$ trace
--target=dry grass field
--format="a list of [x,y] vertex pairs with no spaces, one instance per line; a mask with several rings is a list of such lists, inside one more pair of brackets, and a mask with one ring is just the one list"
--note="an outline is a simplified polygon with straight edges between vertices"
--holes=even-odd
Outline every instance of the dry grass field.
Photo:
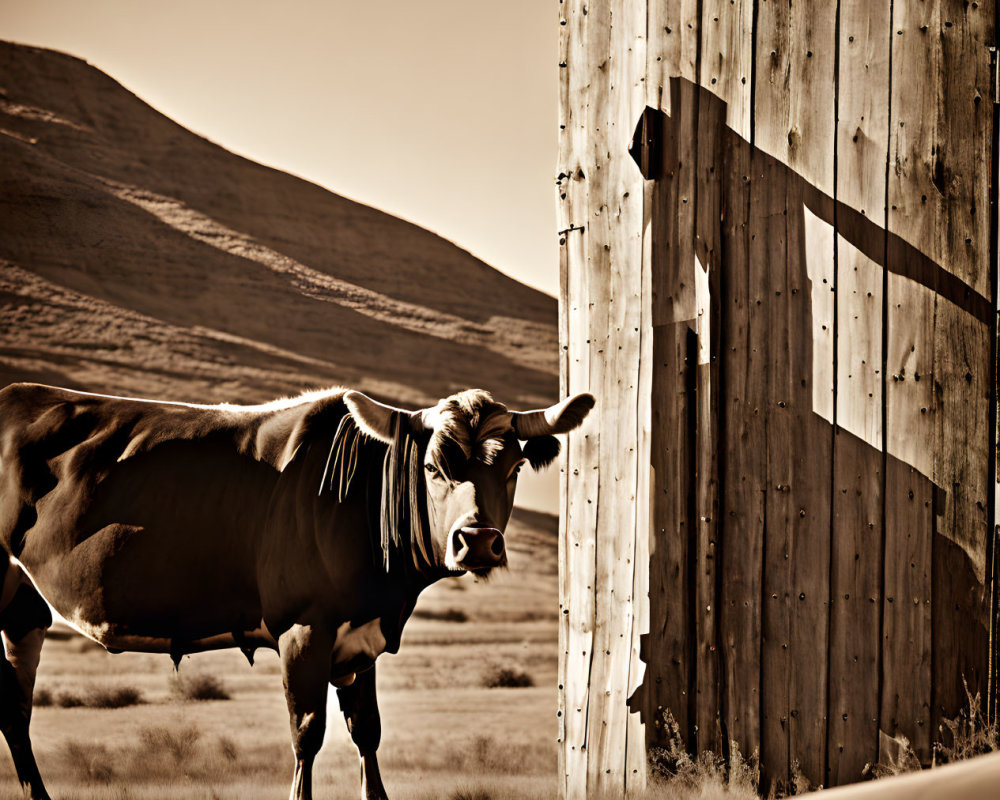
[[[382,656],[377,667],[383,730],[380,760],[387,789],[393,798],[546,798],[554,796],[556,775],[556,520],[548,515],[517,511],[508,532],[511,569],[483,583],[471,576],[444,581],[426,592],[406,629],[400,654]],[[168,655],[110,654],[64,627],[56,626],[44,646],[37,687],[43,703],[34,713],[32,731],[40,767],[54,798],[108,798],[280,798],[287,795],[293,763],[278,658],[273,652],[259,651],[253,668],[237,650],[185,657],[176,676]],[[329,730],[316,767],[316,794],[324,798],[358,798],[360,782],[359,762],[331,688]],[[0,799],[20,797],[9,756],[0,756]],[[192,700],[185,695],[205,686],[209,677],[228,699]],[[530,679],[532,686],[488,688],[505,672]],[[136,700],[116,708],[98,707]]]

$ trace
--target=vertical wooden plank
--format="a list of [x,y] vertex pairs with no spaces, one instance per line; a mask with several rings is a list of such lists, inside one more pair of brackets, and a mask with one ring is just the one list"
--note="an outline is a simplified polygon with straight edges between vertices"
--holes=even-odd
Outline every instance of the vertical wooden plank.
[[885,179],[888,151],[890,3],[841,0],[836,192],[838,201],[878,226],[854,226],[872,241],[852,241],[837,235],[837,433],[834,444],[833,542],[831,571],[830,692],[826,784],[835,785],[860,779],[865,765],[877,761],[883,565],[883,293],[885,254]]
[[925,178],[918,166],[925,145],[922,118],[937,114],[936,51],[923,34],[933,26],[937,14],[930,4],[895,0],[891,25],[891,73],[890,168],[888,172],[887,325],[886,441],[887,453],[886,504],[886,608],[883,649],[883,728],[893,735],[897,728],[906,735],[921,758],[926,761],[934,733],[930,718],[931,692],[931,565],[934,513],[933,463],[935,459],[933,347],[935,298],[932,289],[906,277],[902,266],[906,258],[904,236],[933,257],[933,227],[921,234],[918,227],[927,199]]
[[[736,744],[747,755],[759,747],[760,617],[762,525],[766,470],[763,419],[764,406],[761,355],[763,351],[765,325],[750,325],[758,307],[750,301],[749,227],[751,106],[753,37],[753,3],[748,0],[702,0],[700,85],[724,101],[727,132],[711,112],[713,106],[702,92],[703,113],[699,141],[714,145],[712,154],[700,158],[701,188],[712,187],[699,202],[699,228],[711,230],[718,226],[717,238],[704,241],[700,258],[710,270],[714,411],[719,416],[716,428],[720,498],[712,516],[716,521],[714,564],[718,571],[715,626],[719,651],[711,667],[720,685],[713,710],[720,716],[722,741],[711,746]],[[709,715],[702,712],[703,728]]]
[[[920,363],[923,379],[931,378],[932,405],[900,410],[900,425],[890,418],[888,448],[906,453],[901,458],[934,480],[922,507],[931,513],[911,528],[934,540],[917,542],[919,550],[932,552],[931,586],[913,594],[916,598],[932,595],[931,679],[932,732],[942,716],[954,716],[965,701],[961,676],[985,688],[988,613],[985,591],[985,561],[987,492],[991,490],[985,445],[988,428],[989,347],[986,321],[978,318],[974,293],[989,293],[986,171],[982,167],[991,158],[988,65],[986,46],[993,37],[993,4],[923,3],[909,0],[894,4],[893,36],[892,150],[895,169],[890,171],[890,270],[907,275],[906,244],[911,245],[930,262],[931,282],[915,277],[902,291],[904,299],[924,295],[927,289],[939,291],[923,320],[899,319],[899,329],[920,342],[922,352],[912,351],[907,360]],[[890,340],[895,346],[894,306],[903,304],[890,295]],[[916,451],[916,440],[933,454],[931,465]],[[892,429],[906,432],[910,442],[899,441]],[[967,285],[956,292],[955,278]],[[889,389],[906,384],[898,380]]]
[[[776,3],[761,4],[758,11],[754,138],[758,147],[778,160],[756,159],[763,169],[754,169],[754,179],[763,185],[752,190],[753,235],[766,241],[751,258],[769,266],[769,401],[767,416],[768,490],[764,552],[762,683],[762,765],[767,776],[783,781],[796,766],[813,785],[823,781],[825,758],[827,609],[829,578],[831,452],[830,424],[813,413],[814,397],[828,398],[831,360],[829,332],[823,332],[811,307],[811,285],[807,273],[832,276],[833,238],[823,227],[806,228],[803,209],[807,185],[831,197],[834,183],[834,70],[835,6],[802,8]],[[789,168],[806,181],[793,180]]]
[[[723,181],[729,178],[726,159],[739,140],[726,130],[726,125],[748,138],[750,134],[750,80],[752,69],[752,2],[721,0],[703,0],[701,14],[701,55],[699,59],[699,82],[706,91],[700,92],[698,116],[697,256],[706,273],[707,302],[699,303],[698,334],[709,346],[699,348],[708,355],[709,364],[700,363],[697,387],[698,415],[698,506],[699,530],[697,575],[698,699],[698,749],[720,750],[727,746],[728,726],[722,716],[723,696],[729,692],[722,665],[723,635],[721,616],[724,606],[722,594],[728,574],[721,573],[721,535],[725,521],[720,512],[720,492],[726,491],[719,461],[726,455],[723,391],[726,378],[720,349],[723,326],[723,275],[728,269],[722,259],[729,253],[723,246]],[[739,187],[747,186],[741,177]],[[745,266],[745,255],[738,260]]]
[[[589,424],[586,429],[569,435],[563,482],[563,528],[562,561],[566,573],[561,576],[560,681],[560,793],[565,798],[586,798],[588,716],[594,618],[594,532],[597,510],[596,465],[601,425]],[[566,295],[567,336],[563,352],[568,392],[593,391],[590,374],[589,296],[591,280],[588,257],[590,250],[589,177],[593,160],[589,145],[592,86],[588,42],[591,31],[581,0],[570,0],[560,4],[561,38],[561,70],[560,191],[564,237],[563,252],[567,264]],[[598,423],[603,411],[597,409]]]
[[876,762],[878,738],[880,619],[882,600],[882,388],[881,384],[882,316],[882,268],[842,238],[838,242],[838,381],[837,402],[838,428],[835,440],[835,463],[830,652],[830,710],[827,785],[836,785],[860,780],[865,764]]
[[691,323],[695,315],[693,228],[691,210],[694,185],[694,164],[681,158],[685,141],[691,141],[694,128],[693,87],[676,79],[670,83],[672,116],[663,120],[661,162],[651,192],[651,320],[653,327],[651,434],[651,459],[652,471],[649,594],[650,630],[643,649],[646,672],[644,697],[647,740],[656,744],[666,744],[663,716],[668,713],[678,722],[688,744],[693,743],[694,707],[691,691],[695,673],[692,602],[694,587],[689,564],[694,552],[694,456],[693,443],[694,409],[691,402],[695,353]]
[[891,736],[904,735],[925,764],[930,757],[931,613],[931,539],[933,528],[933,439],[931,428],[934,404],[932,374],[933,292],[893,272],[906,257],[894,233],[900,226],[899,204],[907,201],[907,174],[913,169],[900,147],[905,132],[899,124],[899,109],[917,102],[933,107],[931,82],[908,79],[923,59],[922,42],[908,33],[920,27],[912,18],[911,4],[897,3],[889,28],[891,101],[894,111],[887,128],[891,140],[886,228],[890,231],[886,253],[886,360],[885,393],[886,400],[885,542],[880,728]]
[[751,150],[749,143],[738,139],[729,150],[723,178],[725,213],[723,230],[725,261],[721,276],[723,301],[720,350],[725,378],[722,388],[723,425],[726,431],[723,461],[723,516],[721,614],[723,681],[723,720],[730,738],[748,755],[760,746],[761,577],[766,487],[766,438],[765,434],[767,327],[761,304],[761,263],[751,260],[750,198]]
[[[790,530],[790,643],[792,670],[789,689],[789,754],[793,772],[798,772],[814,786],[823,782],[826,762],[826,737],[831,511],[832,431],[829,421],[818,410],[832,405],[832,332],[833,312],[832,293],[821,290],[834,282],[834,233],[831,227],[811,217],[806,210],[804,194],[810,190],[800,180],[794,183],[802,194],[788,193],[788,213],[796,212],[796,227],[789,226],[789,260],[787,283],[781,294],[787,298],[789,326],[788,335],[789,380],[780,396],[791,397],[790,480],[778,497],[787,501],[784,511]],[[775,404],[780,409],[779,392],[774,393]]]
[[697,541],[696,562],[696,602],[697,674],[696,749],[722,752],[720,705],[721,707],[717,592],[720,577],[718,573],[720,409],[720,372],[717,351],[720,336],[722,250],[721,227],[722,200],[719,179],[725,169],[722,161],[726,105],[711,93],[700,91],[698,101],[698,125],[696,158],[695,247],[696,316],[694,323],[698,341],[695,385],[696,423],[695,457]]
[[[789,659],[789,567],[790,549],[787,502],[779,502],[781,493],[788,491],[788,456],[791,446],[786,410],[788,400],[773,397],[773,385],[787,385],[781,379],[788,374],[788,342],[779,337],[788,331],[783,304],[775,303],[775,270],[779,271],[783,288],[787,242],[785,192],[785,174],[774,160],[756,151],[752,159],[750,213],[751,242],[750,249],[751,301],[758,307],[766,340],[763,361],[760,413],[764,416],[765,448],[764,518],[762,555],[761,654],[760,716],[761,730],[761,775],[765,790],[774,781],[784,781],[790,773],[789,742],[789,686],[791,666]],[[780,407],[781,415],[773,412]]]
[[597,446],[579,466],[592,474],[584,480],[595,485],[593,525],[588,532],[588,562],[577,581],[586,576],[588,590],[592,597],[592,637],[588,654],[588,689],[586,713],[583,720],[585,757],[582,764],[582,775],[574,775],[573,780],[583,783],[585,795],[592,792],[601,757],[598,748],[605,707],[603,693],[606,679],[604,655],[610,638],[609,593],[611,589],[608,560],[604,556],[605,545],[600,538],[598,528],[604,512],[610,512],[613,496],[606,496],[607,487],[606,473],[614,469],[615,412],[606,393],[605,377],[612,346],[609,336],[611,216],[609,212],[607,163],[609,147],[609,128],[613,98],[610,89],[608,64],[611,36],[611,1],[587,3],[587,63],[590,70],[587,116],[588,205],[587,216],[587,341],[589,345],[589,382],[601,411],[601,428]]
[[765,155],[786,154],[789,85],[787,9],[771,4],[758,8],[756,76],[750,211],[750,239],[751,301],[760,308],[767,332],[761,405],[764,422],[766,457],[762,557],[761,647],[760,668],[761,781],[765,790],[790,776],[789,734],[789,684],[791,664],[788,659],[790,626],[788,557],[790,552],[785,504],[775,504],[776,495],[787,489],[788,425],[784,418],[775,414],[771,383],[785,384],[781,377],[787,375],[787,343],[778,338],[787,327],[780,317],[781,305],[772,311],[774,285],[783,280],[787,258],[787,210],[785,204],[785,176],[776,162]]
[[[652,249],[651,226],[652,182],[648,181],[643,186],[643,214],[640,277],[641,312],[638,334],[640,341],[637,393],[636,525],[635,568],[632,592],[634,603],[628,688],[629,698],[639,691],[648,667],[642,659],[641,644],[650,628],[649,595],[650,544],[653,476],[651,456],[651,409],[654,398],[652,392],[653,356],[651,312]],[[640,792],[645,788],[647,776],[646,737],[642,709],[630,707],[626,744],[626,794]]]
[[[936,385],[941,387],[936,418],[940,457],[935,466],[934,482],[945,491],[945,500],[934,543],[934,713],[952,717],[965,702],[963,676],[972,692],[986,694],[990,611],[986,587],[986,544],[988,535],[988,494],[994,487],[988,468],[990,363],[989,319],[977,319],[962,303],[969,293],[947,299],[939,295],[936,311],[934,366]],[[988,101],[991,89],[988,46],[994,43],[993,2],[966,4],[954,0],[942,3],[940,14],[940,109],[933,141],[933,179],[941,197],[941,238],[946,254],[939,263],[981,296],[990,297],[989,168],[992,155],[992,113]]]
[[[571,136],[578,124],[580,92],[571,89],[569,68],[574,41],[580,36],[577,25],[569,26],[570,19],[577,23],[570,8],[561,0],[559,8],[560,28],[559,53],[559,122],[556,190],[557,230],[565,232],[559,234],[560,282],[559,310],[560,372],[560,397],[568,396],[571,386],[579,385],[579,376],[570,377],[572,366],[569,351],[574,331],[569,321],[576,315],[577,292],[575,283],[580,254],[572,250],[580,242],[575,238],[571,242],[566,235],[574,225],[573,220],[574,210],[580,207],[582,199],[576,196],[571,172],[575,172]],[[569,451],[574,448],[576,436],[571,434],[560,455],[560,488],[558,558],[559,580],[559,636],[557,679],[557,772],[560,798],[566,798],[566,732],[568,644],[570,628],[569,604],[571,593],[571,582],[569,576],[569,504],[571,487],[568,477],[570,459]]]
[[[623,0],[608,7],[610,34],[607,55],[606,111],[594,121],[596,180],[591,181],[591,215],[605,220],[593,230],[604,239],[598,262],[607,288],[603,309],[594,303],[594,339],[602,341],[603,383],[600,395],[608,421],[602,433],[599,490],[601,506],[597,520],[597,600],[590,718],[589,791],[624,793],[626,785],[627,704],[634,608],[633,589],[635,574],[638,422],[637,387],[639,377],[643,211],[643,180],[628,152],[634,125],[644,109],[645,31],[645,6],[640,0]],[[605,8],[591,2],[588,13],[600,20]],[[594,202],[598,182],[600,187],[600,205]]]

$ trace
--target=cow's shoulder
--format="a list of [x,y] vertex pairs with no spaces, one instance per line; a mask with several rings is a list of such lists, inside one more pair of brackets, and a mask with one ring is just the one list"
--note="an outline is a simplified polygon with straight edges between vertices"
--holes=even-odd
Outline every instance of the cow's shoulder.
[[347,390],[339,389],[325,394],[316,396],[303,403],[288,407],[271,410],[262,415],[257,427],[254,446],[258,458],[272,464],[282,472],[292,460],[302,445],[314,437],[333,436],[340,420],[348,411],[342,399]]

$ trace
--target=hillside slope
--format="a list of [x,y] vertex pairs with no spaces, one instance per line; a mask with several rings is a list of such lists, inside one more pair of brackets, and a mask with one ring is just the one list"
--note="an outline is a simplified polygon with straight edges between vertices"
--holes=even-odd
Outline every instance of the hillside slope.
[[557,391],[556,303],[552,298],[512,280],[437,235],[299,179],[241,158],[175,124],[87,62],[54,51],[0,42],[0,383],[28,379],[100,391],[186,400],[258,401],[308,387],[345,383],[403,403],[421,404],[460,388],[479,385],[519,408],[552,401]]

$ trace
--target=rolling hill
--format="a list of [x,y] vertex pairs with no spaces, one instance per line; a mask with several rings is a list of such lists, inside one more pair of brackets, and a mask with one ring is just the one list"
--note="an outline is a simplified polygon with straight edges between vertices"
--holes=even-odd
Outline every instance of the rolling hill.
[[555,300],[505,276],[439,236],[293,176],[242,158],[174,123],[86,61],[53,51],[0,41],[0,382],[34,380],[96,391],[180,400],[255,402],[307,388],[343,383],[404,404],[422,404],[469,385],[485,388],[515,407],[537,406],[556,398],[558,370]]

